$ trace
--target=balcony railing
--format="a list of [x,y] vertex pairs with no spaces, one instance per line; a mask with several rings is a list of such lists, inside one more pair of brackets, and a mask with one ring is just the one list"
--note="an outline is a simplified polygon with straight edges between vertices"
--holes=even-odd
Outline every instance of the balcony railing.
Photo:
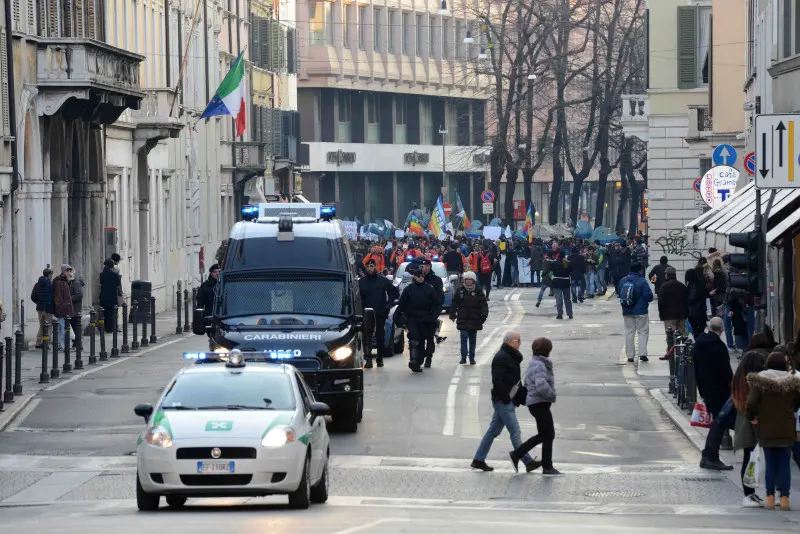
[[697,113],[697,128],[698,132],[710,132],[713,130],[712,121],[711,115],[707,106],[696,107]]
[[262,168],[266,168],[266,144],[255,142],[240,142],[236,144],[234,154],[234,165],[237,167]]
[[649,100],[647,94],[637,94],[633,95],[622,95],[622,106],[620,122],[626,135],[634,136],[646,141],[649,139]]
[[701,105],[688,106],[688,126],[687,139],[694,139],[694,140],[707,138],[713,131],[712,119],[709,111],[709,107]]

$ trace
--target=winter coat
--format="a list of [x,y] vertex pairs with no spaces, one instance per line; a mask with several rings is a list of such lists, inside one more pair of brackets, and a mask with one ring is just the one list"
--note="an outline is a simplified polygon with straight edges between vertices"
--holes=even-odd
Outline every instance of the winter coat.
[[648,275],[648,280],[652,280],[654,276],[656,279],[654,283],[655,294],[660,296],[660,291],[663,286],[666,280],[666,276],[665,272],[668,267],[671,267],[667,264],[662,264],[660,263],[651,269]]
[[40,276],[32,291],[30,298],[36,305],[36,310],[52,314],[54,311],[53,281],[44,276]]
[[444,296],[443,283],[442,279],[431,270],[428,273],[425,278],[425,283],[426,283],[433,287],[439,300],[440,309],[444,302]]
[[441,307],[441,303],[435,289],[429,284],[424,282],[422,283],[412,282],[403,290],[393,317],[394,322],[398,324],[402,323],[401,315],[405,314],[409,321],[415,321],[419,323],[433,323],[437,321],[439,313]]
[[663,321],[674,320],[685,320],[688,316],[688,291],[685,285],[676,279],[665,281],[657,293],[658,295],[658,303],[659,319]]
[[733,379],[733,374],[730,364],[730,359],[726,344],[722,340],[719,335],[711,332],[706,332],[696,337],[693,355],[695,375],[698,392],[705,402],[708,410],[711,414],[716,415],[731,395],[731,383]]
[[647,263],[648,256],[646,248],[642,244],[638,244],[631,250],[632,263],[638,263],[644,267]]
[[559,259],[551,262],[549,271],[552,275],[551,280],[551,287],[555,288],[566,289],[570,288],[570,281],[572,266],[565,260]]
[[698,269],[687,270],[685,279],[688,292],[687,303],[688,305],[687,309],[689,318],[696,317],[706,319],[706,301],[708,297],[708,292],[705,277],[698,275]]
[[456,321],[457,330],[474,331],[482,330],[482,326],[488,317],[489,310],[487,301],[483,290],[474,285],[472,290],[468,290],[465,285],[456,291],[453,299],[453,303],[450,312],[450,319]]
[[635,300],[633,307],[628,307],[622,306],[622,316],[643,315],[647,315],[649,304],[653,299],[653,294],[648,283],[643,276],[638,273],[630,272],[620,283],[620,287],[629,279],[633,279]]
[[446,266],[447,272],[457,272],[462,273],[464,270],[463,261],[463,257],[457,250],[451,250],[444,254],[442,261]]
[[570,276],[572,280],[582,280],[586,273],[586,264],[585,257],[576,251],[568,256],[568,262],[571,269]]
[[204,281],[200,288],[197,297],[197,307],[204,309],[204,315],[208,316],[212,315],[218,281],[213,278],[209,275],[205,282]]
[[121,276],[115,272],[113,268],[105,267],[100,274],[100,289],[99,300],[100,306],[107,310],[118,304],[118,288],[121,288]]
[[626,248],[616,252],[613,259],[613,273],[615,277],[620,278],[624,277],[630,270],[631,264],[631,249],[626,247]]
[[544,254],[541,247],[534,246],[531,251],[530,263],[530,267],[532,271],[541,271],[543,267],[544,258]]
[[76,312],[82,310],[82,300],[83,300],[85,281],[81,278],[73,280],[70,284],[70,289],[74,310],[75,308]]
[[371,275],[367,275],[359,279],[359,290],[363,308],[372,308],[377,316],[384,318],[388,316],[390,305],[399,298],[399,291],[387,278],[379,274]]
[[53,280],[54,313],[57,318],[73,317],[75,313],[70,292],[69,280],[63,273]]
[[757,417],[756,429],[759,443],[763,448],[784,447],[793,446],[797,439],[796,434],[795,412],[800,406],[800,377],[787,372],[769,369],[758,373],[752,373],[746,378],[750,389],[746,409],[746,417],[751,421]]
[[498,401],[504,404],[511,403],[510,391],[521,380],[521,372],[520,367],[523,357],[521,353],[504,342],[493,358],[491,365],[492,384],[491,397],[492,401]]
[[556,403],[556,390],[555,386],[552,361],[546,357],[534,354],[525,372],[525,378],[524,382],[527,389],[526,405],[531,405],[541,403]]
[[736,418],[734,426],[733,447],[734,451],[755,447],[758,443],[758,441],[755,428],[743,413],[737,412]]

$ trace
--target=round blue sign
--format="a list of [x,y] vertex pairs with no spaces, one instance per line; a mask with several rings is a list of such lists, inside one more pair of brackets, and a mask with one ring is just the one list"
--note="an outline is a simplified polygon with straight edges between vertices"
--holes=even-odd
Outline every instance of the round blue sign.
[[737,153],[734,147],[728,144],[721,144],[714,149],[712,157],[715,166],[730,166],[734,165],[737,159]]

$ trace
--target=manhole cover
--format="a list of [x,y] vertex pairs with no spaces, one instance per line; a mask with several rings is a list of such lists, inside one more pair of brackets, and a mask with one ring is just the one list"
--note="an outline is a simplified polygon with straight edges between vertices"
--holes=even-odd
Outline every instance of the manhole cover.
[[588,497],[601,498],[635,498],[644,497],[647,495],[639,492],[631,491],[592,491],[584,494]]
[[701,477],[683,477],[682,480],[688,482],[721,482],[727,480],[726,478]]

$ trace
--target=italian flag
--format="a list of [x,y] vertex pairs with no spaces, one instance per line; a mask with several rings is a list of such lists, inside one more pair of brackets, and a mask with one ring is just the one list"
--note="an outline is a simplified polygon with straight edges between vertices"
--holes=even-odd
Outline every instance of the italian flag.
[[207,118],[222,115],[230,115],[235,119],[236,127],[236,137],[241,136],[244,132],[246,127],[245,78],[245,67],[242,52],[236,59],[228,73],[222,81],[214,96],[209,103],[200,118]]

